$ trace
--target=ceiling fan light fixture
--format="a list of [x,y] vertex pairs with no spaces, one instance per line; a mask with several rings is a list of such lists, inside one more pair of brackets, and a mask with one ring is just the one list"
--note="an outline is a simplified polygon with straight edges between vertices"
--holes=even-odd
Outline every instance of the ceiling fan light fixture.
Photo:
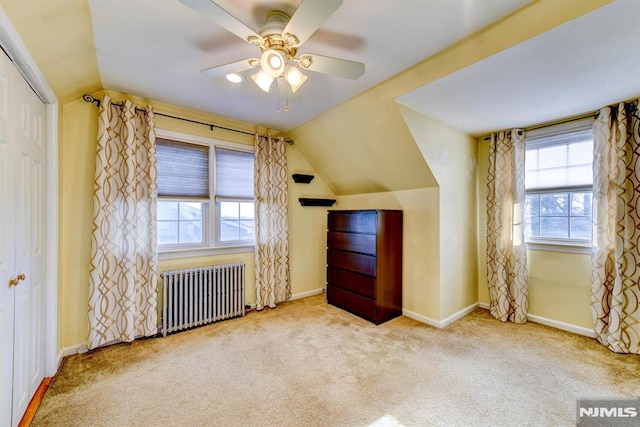
[[268,93],[272,84],[274,80],[274,77],[272,77],[263,70],[265,69],[261,69],[256,73],[252,75],[252,79],[256,84],[259,87],[264,91]]
[[263,52],[261,56],[260,64],[263,71],[273,78],[281,76],[284,71],[287,60],[285,53],[281,51],[274,49],[268,49]]
[[226,75],[226,79],[230,82],[235,83],[241,83],[244,79],[244,78],[241,74],[235,73],[231,73]]
[[294,93],[304,84],[308,77],[301,72],[297,67],[290,65],[286,68],[285,74],[285,78],[289,84],[293,93]]

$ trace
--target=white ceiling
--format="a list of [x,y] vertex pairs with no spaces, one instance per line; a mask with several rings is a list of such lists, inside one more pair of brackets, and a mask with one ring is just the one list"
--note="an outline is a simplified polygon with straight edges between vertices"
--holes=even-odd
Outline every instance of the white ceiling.
[[[278,113],[278,95],[275,86],[269,94],[262,92],[249,78],[237,86],[223,79],[211,79],[201,74],[200,70],[250,57],[260,56],[258,48],[247,43],[175,0],[88,0],[91,11],[98,64],[103,87],[283,131],[288,131],[385,80],[526,4],[531,0],[345,0],[342,5],[299,50],[299,54],[312,53],[363,62],[366,67],[365,74],[357,81],[310,72],[309,78],[302,88],[289,99],[291,111]],[[301,0],[216,0],[218,4],[255,30],[260,29],[267,11],[280,10],[292,15]],[[419,97],[416,93],[410,102],[417,106]],[[283,97],[280,101],[281,111],[287,99]]]
[[529,126],[596,111],[604,106],[640,96],[640,0],[618,0],[590,13],[427,85],[399,98],[399,102],[471,135],[480,136],[496,130]]

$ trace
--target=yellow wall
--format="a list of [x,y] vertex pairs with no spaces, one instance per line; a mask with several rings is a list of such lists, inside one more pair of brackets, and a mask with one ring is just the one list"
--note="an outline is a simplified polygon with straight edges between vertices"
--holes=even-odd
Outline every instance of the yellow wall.
[[478,265],[478,297],[480,302],[489,304],[489,297],[487,281],[486,258],[486,250],[487,246],[486,237],[487,223],[486,206],[486,202],[488,195],[487,179],[489,167],[489,142],[481,138],[478,141],[478,160],[476,174],[477,208],[477,231]]
[[59,296],[59,307],[58,339],[60,348],[82,343],[86,341],[88,333],[88,291],[91,227],[93,215],[92,203],[93,185],[92,178],[95,168],[96,143],[97,135],[97,109],[81,100],[62,106],[62,137],[59,141],[59,276],[58,288]]
[[593,326],[591,314],[591,259],[589,254],[576,254],[529,250],[527,253],[529,273],[529,313],[535,315],[583,327],[591,330]]
[[477,302],[477,273],[476,214],[475,168],[477,160],[477,140],[405,106],[399,106],[402,114],[416,142],[439,185],[440,229],[439,251],[440,255],[440,311],[438,320],[445,318]]
[[43,75],[62,104],[78,97],[83,93],[94,91],[102,88],[94,42],[91,17],[88,0],[0,0],[0,4],[16,28]]
[[[292,146],[287,146],[289,202],[289,222],[290,266],[293,294],[299,294],[325,288],[326,279],[326,247],[327,209],[319,207],[301,207],[298,197],[334,198],[334,195],[319,175],[309,164],[297,148],[297,142]],[[294,173],[310,174],[316,176],[310,184],[296,184],[290,176]]]
[[440,264],[439,241],[440,237],[439,218],[439,188],[424,188],[418,189],[379,193],[372,193],[356,195],[338,196],[336,205],[332,209],[348,210],[353,209],[398,209],[403,211],[403,309],[436,320],[440,320]]
[[[95,160],[98,108],[79,99],[62,106],[62,127],[59,145],[60,228],[59,257],[59,347],[64,348],[85,342],[88,334],[87,312],[90,242],[93,202],[93,179],[95,168]],[[303,195],[333,197],[332,193],[296,148],[287,144],[287,154],[289,174],[289,210],[291,275],[292,291],[294,295],[318,290],[324,287],[325,268],[326,210],[302,208],[297,199]],[[160,270],[216,264],[228,262],[243,262],[247,263],[246,278],[246,303],[255,303],[254,252],[243,253],[183,259],[164,260],[159,263]],[[156,128],[253,145],[253,137],[221,130],[211,131],[206,127],[156,115]],[[220,117],[203,114],[164,104],[132,97],[127,97],[140,105],[151,103],[156,111],[248,131],[255,131],[251,125],[236,122]],[[290,175],[296,172],[304,172],[317,175],[310,185],[294,184]],[[123,94],[107,92],[116,100],[123,99]],[[104,93],[100,92],[95,95],[100,99]]]
[[[590,329],[593,328],[590,309],[591,281],[591,266],[590,255],[545,251],[527,250],[527,261],[529,272],[529,314],[538,316]],[[489,141],[480,138],[478,150],[478,165],[477,178],[478,200],[478,252],[479,256],[478,271],[478,287],[479,301],[489,304],[486,269],[486,209]]]

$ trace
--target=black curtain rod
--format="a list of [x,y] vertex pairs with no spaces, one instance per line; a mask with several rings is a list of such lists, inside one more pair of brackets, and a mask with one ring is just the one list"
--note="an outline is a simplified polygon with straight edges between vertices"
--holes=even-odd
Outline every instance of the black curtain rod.
[[[595,111],[597,112],[587,114],[558,122],[547,124],[539,125],[523,129],[526,131],[530,131],[544,128],[556,125],[567,123],[584,119],[591,117],[597,118],[599,111]],[[628,111],[630,115],[634,116],[640,119],[640,110],[636,102],[631,102],[629,103],[625,103],[625,106]],[[483,138],[483,140],[490,140],[491,136],[490,135]]]
[[[591,113],[565,120],[548,124],[540,125],[522,129],[522,130],[526,131],[530,131],[561,124],[568,123],[584,119],[590,117],[596,117],[598,113]],[[490,140],[491,136],[490,135],[483,138],[483,140]]]
[[[154,112],[154,115],[166,117],[187,122],[203,125],[209,127],[212,132],[215,129],[220,129],[238,133],[248,135],[254,136],[256,134],[249,132],[230,128],[209,123],[202,122],[157,112]],[[102,101],[98,99],[89,94],[84,94],[82,98],[85,102],[91,103],[95,103],[99,107]],[[285,139],[285,142],[290,145],[293,145],[294,141],[290,139]],[[112,103],[111,105],[122,107],[122,103]],[[135,107],[136,111],[146,111],[146,110]]]
[[[243,134],[248,135],[254,136],[256,134],[248,132],[216,125],[215,124],[202,122],[170,115],[157,112],[154,112],[154,115],[162,116],[179,120],[202,125],[209,127],[212,132],[215,129],[221,129]],[[82,97],[85,102],[91,103],[95,103],[98,108],[101,104],[101,100],[97,99],[91,95],[86,94]],[[112,103],[111,105],[122,107],[122,103]],[[146,110],[135,107],[136,111],[140,111],[141,112]]]

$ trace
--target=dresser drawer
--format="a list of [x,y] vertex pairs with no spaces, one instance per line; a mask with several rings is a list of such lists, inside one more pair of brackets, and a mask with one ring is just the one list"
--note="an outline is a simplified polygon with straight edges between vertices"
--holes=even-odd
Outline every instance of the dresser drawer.
[[377,230],[377,212],[338,213],[333,213],[332,211],[328,217],[328,227],[329,231],[334,231],[360,233],[376,234]]
[[359,234],[339,232],[333,232],[329,231],[327,237],[327,246],[330,248],[373,255],[376,255],[376,236],[368,234]]
[[372,298],[374,297],[375,278],[352,272],[331,267],[328,267],[327,272],[327,281],[329,285],[335,285],[347,290]]
[[327,286],[327,299],[328,303],[337,306],[366,319],[366,320],[373,321],[375,316],[375,307],[374,300],[342,289],[334,286]]
[[360,254],[333,249],[327,249],[327,263],[329,267],[336,267],[371,276],[376,276],[376,257],[368,255]]

